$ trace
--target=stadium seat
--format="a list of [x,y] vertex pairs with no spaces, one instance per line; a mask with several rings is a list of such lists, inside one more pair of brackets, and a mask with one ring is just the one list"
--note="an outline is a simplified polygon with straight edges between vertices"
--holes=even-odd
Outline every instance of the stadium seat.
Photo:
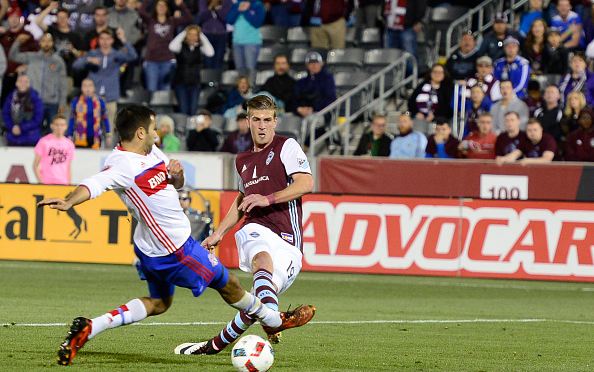
[[274,76],[274,70],[265,70],[261,71],[258,71],[256,77],[256,83],[255,83],[257,87],[261,87],[270,77]]
[[204,108],[207,104],[208,97],[218,90],[214,87],[208,87],[200,90],[199,98],[199,102],[198,104],[200,108]]
[[126,97],[121,97],[118,101],[118,105],[141,104],[145,104],[149,102],[150,95],[143,87],[139,86],[132,89],[126,91]]
[[[461,6],[452,6],[449,5],[445,6],[440,6],[432,8],[429,8],[429,13],[426,33],[426,37],[435,49],[439,44],[439,54],[442,55],[445,53],[445,49],[446,33],[452,22],[461,17],[468,12],[469,8]],[[439,35],[439,40],[437,39]]]
[[381,49],[374,49],[366,51],[364,55],[364,66],[386,66],[390,64],[395,61],[403,55],[404,51],[399,49],[391,48],[385,48]]
[[239,71],[235,70],[227,70],[222,73],[221,81],[221,85],[226,88],[233,87],[235,87],[239,76]]
[[211,129],[215,130],[220,133],[223,133],[225,129],[225,123],[226,119],[223,115],[215,114],[212,117]]
[[287,34],[287,43],[290,48],[301,47],[308,47],[310,44],[310,39],[308,31],[301,27],[293,27],[288,29]]
[[379,48],[381,45],[381,31],[377,28],[364,28],[361,34],[361,39],[359,45],[362,48],[368,49]]
[[204,87],[214,87],[218,86],[221,80],[222,75],[222,71],[219,69],[201,69],[200,72],[201,85]]
[[258,70],[268,69],[272,68],[274,64],[274,60],[275,56],[279,54],[283,54],[287,55],[288,51],[286,47],[282,46],[273,46],[269,47],[264,47],[260,48],[260,52],[259,53],[257,62],[258,62]]
[[265,46],[273,45],[279,43],[284,43],[287,38],[287,28],[279,26],[269,25],[265,25],[259,28],[262,36],[263,42]]
[[302,120],[299,116],[292,114],[285,114],[280,117],[276,129],[276,131],[278,134],[293,138],[300,142],[300,136],[302,129]]
[[361,66],[363,62],[364,54],[364,50],[359,48],[346,48],[344,49],[333,49],[328,52],[327,60],[326,61],[328,66],[336,65],[340,65]]
[[175,124],[175,135],[181,138],[185,138],[188,128],[188,117],[186,114],[180,113],[169,113],[171,114],[167,114],[174,120]]
[[364,71],[358,71],[354,72],[339,72],[334,75],[335,84],[337,89],[342,89],[347,88],[351,89],[362,83],[369,78],[370,75]]
[[346,47],[354,47],[358,45],[357,34],[357,29],[354,27],[348,27],[346,31],[345,40]]
[[170,113],[174,112],[174,106],[178,105],[174,93],[170,90],[163,90],[161,91],[157,91],[153,92],[150,102],[150,106],[158,113]]

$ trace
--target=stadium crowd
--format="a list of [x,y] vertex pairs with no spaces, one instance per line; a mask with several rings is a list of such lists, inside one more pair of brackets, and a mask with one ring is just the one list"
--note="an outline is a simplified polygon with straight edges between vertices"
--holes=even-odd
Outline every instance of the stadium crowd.
[[[149,101],[165,92],[176,97],[175,112],[189,116],[187,131],[168,115],[158,115],[159,145],[166,151],[215,151],[240,152],[249,148],[251,139],[247,136],[243,103],[256,92],[268,92],[286,115],[300,119],[323,109],[340,95],[333,72],[324,62],[327,50],[345,48],[347,31],[379,28],[381,47],[403,49],[418,56],[417,36],[424,28],[428,6],[442,5],[447,1],[365,0],[243,0],[95,0],[34,1],[0,0],[0,63],[3,140],[10,146],[35,146],[40,138],[50,133],[52,120],[58,113],[68,120],[66,135],[79,148],[106,148],[118,141],[112,129],[116,110],[134,92],[147,91]],[[594,104],[594,76],[589,66],[594,57],[594,5],[589,1],[558,1],[529,0],[529,7],[513,25],[504,13],[496,14],[491,32],[476,36],[469,32],[460,37],[458,50],[443,64],[433,64],[409,97],[408,111],[399,116],[397,136],[387,133],[387,117],[376,114],[368,132],[364,133],[354,155],[388,156],[394,158],[430,157],[495,159],[500,162],[547,162],[553,160],[594,161],[594,117],[590,106]],[[287,54],[275,54],[269,78],[258,82],[258,57],[263,45],[262,27],[269,24],[288,29],[300,26],[309,28],[309,52],[296,62]],[[454,85],[466,86],[465,130],[462,142],[452,136]],[[201,70],[238,70],[235,87],[210,89],[206,98]],[[434,124],[435,132],[428,136],[414,128],[422,121]],[[227,122],[224,136],[217,122],[222,117]],[[470,7],[476,5],[471,1],[457,1]]]

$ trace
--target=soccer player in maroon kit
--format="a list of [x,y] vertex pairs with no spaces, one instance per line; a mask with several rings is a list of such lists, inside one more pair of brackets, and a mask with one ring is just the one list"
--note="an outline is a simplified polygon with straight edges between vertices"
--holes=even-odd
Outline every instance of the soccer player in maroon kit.
[[[236,159],[236,169],[239,179],[239,193],[227,214],[213,234],[203,241],[203,245],[210,249],[217,245],[225,234],[245,216],[246,218],[241,228],[235,235],[238,251],[240,269],[253,274],[253,292],[264,304],[272,309],[278,309],[278,295],[289,288],[300,271],[302,264],[302,216],[301,197],[313,190],[313,180],[307,157],[297,142],[293,139],[275,135],[275,128],[277,124],[276,109],[273,99],[265,95],[257,95],[247,102],[249,125],[254,144],[252,151],[239,154]],[[216,354],[240,337],[257,319],[240,311],[217,336],[205,342],[180,344],[174,351],[178,354]],[[313,318],[315,311],[315,306],[304,305],[299,308],[299,313]],[[274,343],[278,342],[279,334],[264,327],[269,339]]]

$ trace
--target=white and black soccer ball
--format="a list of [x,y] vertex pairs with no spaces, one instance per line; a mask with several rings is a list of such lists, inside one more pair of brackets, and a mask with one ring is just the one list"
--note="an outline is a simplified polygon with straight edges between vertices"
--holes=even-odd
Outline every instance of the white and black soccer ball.
[[271,367],[274,361],[274,351],[270,343],[259,336],[253,335],[247,335],[238,340],[231,352],[231,360],[233,365],[237,371],[246,372],[253,372],[268,371]]

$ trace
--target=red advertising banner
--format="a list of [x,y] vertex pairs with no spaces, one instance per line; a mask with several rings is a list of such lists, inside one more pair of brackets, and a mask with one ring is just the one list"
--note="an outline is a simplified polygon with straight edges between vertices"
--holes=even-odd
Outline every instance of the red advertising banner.
[[[350,196],[335,196],[316,194],[307,196],[304,201],[304,249],[303,270],[315,271],[475,277],[579,281],[594,282],[594,264],[592,253],[594,246],[594,205],[590,203],[530,202],[522,201],[477,201],[473,200]],[[237,267],[236,250],[232,234],[228,234],[220,251],[224,263]],[[221,206],[225,205],[223,194]]]

